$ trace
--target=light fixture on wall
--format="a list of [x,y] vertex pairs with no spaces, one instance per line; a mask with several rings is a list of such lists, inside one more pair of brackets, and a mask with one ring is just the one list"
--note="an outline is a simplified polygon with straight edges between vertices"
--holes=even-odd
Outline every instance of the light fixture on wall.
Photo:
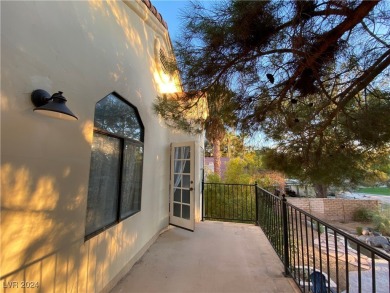
[[61,91],[50,96],[50,94],[44,90],[40,89],[32,91],[31,97],[32,103],[37,107],[33,110],[41,114],[60,119],[69,120],[78,120],[78,117],[73,114],[71,110],[67,107],[65,103],[66,103],[67,99],[63,96]]

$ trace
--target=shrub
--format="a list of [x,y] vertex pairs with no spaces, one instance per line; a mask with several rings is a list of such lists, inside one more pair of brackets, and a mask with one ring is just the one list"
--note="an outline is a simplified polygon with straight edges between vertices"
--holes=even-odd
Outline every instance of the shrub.
[[224,178],[225,183],[247,184],[251,183],[251,176],[247,171],[247,163],[244,159],[240,158],[232,158],[227,164],[227,165],[225,173],[225,180]]
[[356,226],[356,231],[357,235],[362,235],[363,229],[362,227],[358,226],[357,228]]
[[206,182],[211,183],[221,183],[222,181],[219,175],[215,173],[209,173],[206,178]]
[[321,224],[319,226],[319,230],[321,234],[325,232],[325,226]]
[[375,214],[372,219],[375,230],[376,230],[383,234],[383,235],[390,236],[390,219],[387,217],[383,215],[379,214]]
[[[320,232],[320,234],[321,234],[325,232],[325,226],[316,221],[313,221],[313,229]],[[310,225],[310,220],[309,223]]]
[[265,189],[270,190],[273,192],[276,187],[280,190],[284,190],[285,186],[285,180],[282,174],[278,172],[274,171],[263,171],[256,174],[253,176],[255,180],[258,184],[261,187]]
[[373,212],[366,208],[360,208],[354,211],[352,218],[354,221],[363,222],[368,222],[372,221],[373,216]]

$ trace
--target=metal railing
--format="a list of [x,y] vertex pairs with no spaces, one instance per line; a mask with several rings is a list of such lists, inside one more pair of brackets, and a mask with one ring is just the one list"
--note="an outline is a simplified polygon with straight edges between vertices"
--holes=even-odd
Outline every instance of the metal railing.
[[302,292],[365,292],[386,293],[390,292],[390,255],[363,242],[345,232],[306,212],[287,202],[284,196],[276,196],[254,185],[204,183],[203,194],[204,211],[203,218],[208,219],[256,223],[260,226],[284,265],[284,275],[292,277]]
[[202,218],[208,220],[219,220],[237,222],[245,222],[256,223],[256,202],[255,185],[251,184],[235,184],[213,183],[209,183],[203,182],[203,214]]
[[257,191],[258,213],[258,222],[283,263],[286,276],[291,276],[303,292],[386,292],[390,292],[390,255],[363,242],[343,231],[308,213],[294,206],[286,201],[285,197],[278,197],[256,186]]

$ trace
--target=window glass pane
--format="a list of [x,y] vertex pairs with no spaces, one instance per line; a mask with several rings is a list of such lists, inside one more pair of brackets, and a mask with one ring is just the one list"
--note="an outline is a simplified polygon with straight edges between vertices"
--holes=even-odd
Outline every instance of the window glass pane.
[[92,147],[89,187],[87,205],[87,212],[86,235],[92,235],[92,233],[98,231],[108,225],[116,222],[141,210],[142,177],[143,165],[143,137],[144,129],[136,108],[133,107],[124,100],[114,94],[110,94],[97,103],[95,109],[95,126],[98,130],[94,132],[94,139]]
[[143,154],[143,148],[125,140],[124,146],[123,157],[122,185],[121,208],[121,218],[126,217],[139,211],[141,207],[142,178]]
[[114,95],[110,94],[96,104],[95,117],[95,127],[102,129],[114,134],[118,135],[122,137],[131,138],[137,140],[142,140],[142,125],[139,120],[138,116],[134,109],[126,103]]
[[86,233],[87,235],[103,227],[116,221],[117,207],[117,196],[119,189],[118,183],[119,181],[120,155],[120,140],[116,138],[110,137],[96,133],[94,133],[92,148],[89,185],[88,192],[87,210]]

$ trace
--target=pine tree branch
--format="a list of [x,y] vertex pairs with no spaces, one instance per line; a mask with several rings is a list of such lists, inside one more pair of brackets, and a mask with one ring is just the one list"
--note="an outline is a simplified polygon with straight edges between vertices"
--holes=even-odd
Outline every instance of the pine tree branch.
[[363,1],[352,13],[348,15],[346,19],[334,28],[328,32],[327,32],[318,38],[319,42],[312,46],[312,52],[308,52],[308,57],[306,60],[302,60],[299,65],[295,72],[286,83],[286,84],[280,93],[280,103],[285,98],[287,93],[294,85],[296,81],[306,68],[315,68],[319,59],[331,46],[335,46],[344,33],[353,29],[357,24],[361,22],[364,18],[379,2],[379,0],[373,1]]
[[369,68],[346,89],[336,96],[340,99],[336,108],[327,116],[327,120],[322,123],[321,127],[317,129],[315,133],[308,141],[309,147],[313,142],[316,137],[324,132],[331,124],[339,112],[343,110],[346,105],[362,90],[380,74],[384,70],[390,65],[390,48]]

